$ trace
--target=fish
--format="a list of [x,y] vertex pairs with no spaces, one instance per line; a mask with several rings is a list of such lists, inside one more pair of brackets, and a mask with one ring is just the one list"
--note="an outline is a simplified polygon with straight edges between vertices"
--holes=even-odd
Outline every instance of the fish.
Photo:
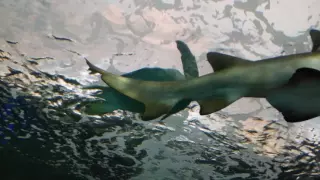
[[[138,70],[128,73],[121,76],[135,79],[149,81],[176,81],[181,80],[188,79],[199,76],[199,73],[195,57],[190,50],[186,43],[182,41],[177,40],[176,45],[181,55],[181,59],[183,68],[184,75],[176,69],[166,69],[157,67],[151,68],[142,68]],[[112,112],[119,109],[137,113],[142,113],[144,110],[144,104],[109,87],[103,86],[96,85],[92,86],[84,87],[84,89],[97,89],[101,91],[97,94],[92,95],[102,100],[87,103],[84,108],[84,112],[89,115],[101,115]],[[172,113],[175,113],[182,110],[188,106],[189,102],[184,102],[186,103],[179,104],[176,108]],[[97,73],[96,69],[91,69],[91,73]]]
[[[316,51],[287,55],[263,59],[259,61],[252,61],[216,52],[207,52],[207,59],[215,71],[211,73],[195,78],[177,81],[162,81],[164,82],[138,80],[117,75],[107,72],[95,66],[88,61],[86,61],[90,69],[94,69],[101,74],[101,78],[106,84],[119,92],[144,104],[144,111],[141,115],[141,120],[152,120],[164,115],[161,119],[167,118],[170,113],[181,103],[195,101],[200,105],[200,115],[210,114],[219,111],[243,97],[255,97],[262,98],[267,96],[270,91],[279,87],[283,86],[288,83],[290,79],[298,69],[305,68],[320,70],[320,52]],[[317,46],[316,42],[313,46]]]

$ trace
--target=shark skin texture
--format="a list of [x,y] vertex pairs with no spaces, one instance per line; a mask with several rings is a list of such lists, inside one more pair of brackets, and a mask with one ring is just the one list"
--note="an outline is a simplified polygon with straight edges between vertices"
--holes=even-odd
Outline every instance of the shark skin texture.
[[[141,116],[142,120],[151,120],[162,116],[163,120],[175,112],[178,112],[180,104],[185,104],[192,101],[197,101],[200,106],[200,114],[204,115],[216,112],[226,107],[232,103],[243,97],[249,97],[266,98],[272,101],[277,94],[288,92],[293,93],[296,86],[300,88],[304,85],[307,85],[305,80],[313,78],[312,82],[316,81],[314,70],[320,71],[320,52],[317,50],[319,46],[319,31],[315,30],[310,30],[310,35],[313,42],[312,52],[303,53],[269,58],[258,61],[252,61],[216,52],[211,52],[207,53],[207,59],[211,65],[215,72],[210,74],[185,80],[173,81],[145,81],[116,75],[105,71],[95,66],[87,61],[88,66],[93,70],[101,74],[101,78],[107,85],[121,93],[144,104],[145,108]],[[303,121],[316,115],[313,112],[308,115],[303,115],[299,118],[290,120],[292,116],[288,114],[288,110],[284,110],[285,104],[273,101],[276,109],[283,113],[286,121],[291,122]],[[292,82],[297,82],[296,79],[300,79],[298,85],[292,85]],[[306,90],[298,90],[302,93]],[[290,111],[294,111],[294,107],[292,107]]]

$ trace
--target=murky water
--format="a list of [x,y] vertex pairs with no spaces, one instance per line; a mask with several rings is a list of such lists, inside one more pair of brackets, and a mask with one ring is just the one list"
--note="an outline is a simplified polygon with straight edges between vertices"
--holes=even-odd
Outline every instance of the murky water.
[[205,53],[209,51],[217,51],[253,60],[287,54],[310,51],[311,41],[307,30],[312,27],[320,30],[320,21],[319,2],[315,0],[296,0],[226,1],[130,0],[115,1],[107,0],[57,0],[53,1],[45,0],[23,1],[1,0],[0,5],[0,66],[1,70],[0,93],[0,179],[95,179],[99,180],[120,179],[213,179],[316,179],[320,177],[319,118],[296,124],[287,124],[278,112],[262,99],[242,99],[220,112],[205,116],[199,116],[197,105],[167,119],[165,125],[159,124],[157,120],[148,122],[138,121],[133,113],[118,111],[102,116],[88,116],[83,114],[80,104],[93,101],[92,92],[81,88],[89,84],[102,84],[98,76],[89,74],[84,60],[84,56],[95,64],[117,74],[133,71],[144,66],[182,69],[180,55],[173,42],[178,39],[187,43],[196,57],[201,75],[213,72],[205,58]]

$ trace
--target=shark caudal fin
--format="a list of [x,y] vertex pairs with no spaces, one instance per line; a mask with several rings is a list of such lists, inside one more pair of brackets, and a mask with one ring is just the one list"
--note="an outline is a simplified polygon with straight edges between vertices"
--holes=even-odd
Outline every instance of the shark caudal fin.
[[320,48],[320,31],[318,30],[312,29],[309,31],[313,45],[312,50],[312,52],[320,51],[319,46]]
[[[86,59],[90,71],[97,72],[101,74],[101,78],[107,85],[121,93],[144,104],[145,108],[144,112],[141,116],[142,120],[150,120],[155,119],[165,114],[169,113],[174,106],[180,101],[180,99],[171,97],[171,98],[166,99],[162,97],[168,94],[173,90],[170,87],[176,83],[175,81],[171,82],[167,81],[162,83],[153,81],[144,81],[125,77],[113,74],[105,71],[95,66]],[[167,88],[164,86],[168,86]]]

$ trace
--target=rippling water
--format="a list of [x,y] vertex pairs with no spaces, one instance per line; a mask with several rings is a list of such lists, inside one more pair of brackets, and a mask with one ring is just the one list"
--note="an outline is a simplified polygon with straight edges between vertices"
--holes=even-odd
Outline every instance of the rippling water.
[[105,67],[109,71],[120,74],[146,66],[173,67],[182,70],[179,54],[173,42],[177,39],[185,41],[196,56],[201,74],[206,74],[212,71],[203,55],[208,51],[213,50],[254,60],[285,54],[310,51],[311,43],[307,31],[311,26],[320,30],[320,15],[317,9],[320,5],[318,1],[277,1],[273,0],[253,1],[155,1],[147,0],[135,1],[125,0],[121,1],[83,0],[61,1],[35,0],[31,2],[2,0],[0,4],[0,70],[0,173],[0,179],[95,179],[99,180],[114,179],[213,179],[316,179],[320,177],[320,159],[319,130],[320,124],[318,118],[302,123],[286,124],[277,111],[262,99],[243,99],[220,112],[205,116],[199,116],[197,104],[191,106],[186,110],[169,118],[162,125],[156,121],[145,122],[137,120],[135,115],[128,112],[117,111],[103,116],[87,116],[82,111],[82,105],[93,100],[92,91],[81,89],[87,84],[102,84],[97,76],[89,75],[84,57],[101,67]]

